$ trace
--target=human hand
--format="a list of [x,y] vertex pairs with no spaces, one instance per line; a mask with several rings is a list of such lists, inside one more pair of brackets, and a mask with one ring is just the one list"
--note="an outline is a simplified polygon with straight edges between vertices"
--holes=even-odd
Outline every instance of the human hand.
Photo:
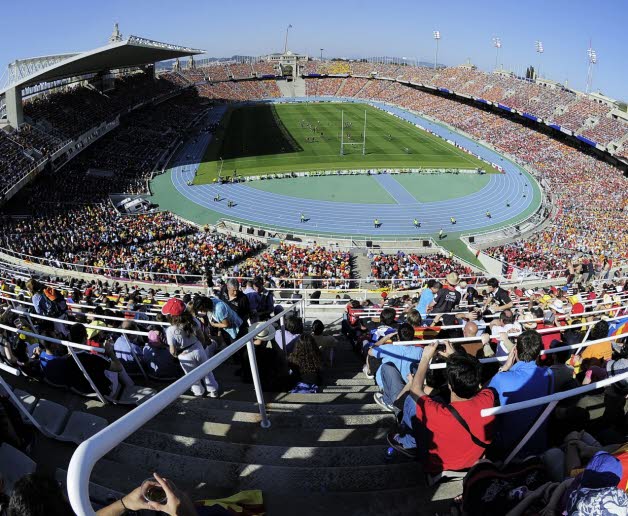
[[149,504],[145,499],[142,493],[142,486],[139,486],[131,492],[121,498],[123,504],[127,509],[131,511],[148,510],[151,508]]
[[502,372],[508,371],[517,361],[518,360],[517,355],[517,347],[513,346],[510,351],[508,355],[508,357],[504,365],[501,369]]
[[428,344],[423,348],[422,359],[429,360],[436,354],[438,345],[440,341],[436,342],[435,342]]
[[148,505],[150,509],[163,512],[171,516],[196,516],[196,511],[191,500],[172,483],[155,472],[154,476],[157,482],[163,489],[166,495],[167,499],[165,504],[159,504],[155,502],[149,502]]

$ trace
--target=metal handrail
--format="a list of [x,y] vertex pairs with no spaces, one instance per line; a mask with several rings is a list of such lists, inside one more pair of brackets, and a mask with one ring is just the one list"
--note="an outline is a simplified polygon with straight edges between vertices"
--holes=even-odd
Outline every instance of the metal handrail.
[[266,412],[252,340],[260,331],[283,318],[288,313],[297,308],[299,303],[294,303],[287,308],[241,338],[139,406],[82,443],[73,454],[68,468],[67,479],[67,489],[70,503],[78,516],[95,516],[89,497],[89,481],[93,467],[98,460],[134,432],[176,400],[194,384],[198,382],[245,346],[247,346],[256,395],[262,421],[261,426],[267,429],[270,425]]

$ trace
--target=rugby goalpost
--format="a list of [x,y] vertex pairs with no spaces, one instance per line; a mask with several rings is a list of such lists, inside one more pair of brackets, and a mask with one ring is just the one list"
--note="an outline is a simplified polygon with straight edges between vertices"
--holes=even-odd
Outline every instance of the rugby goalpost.
[[367,117],[367,113],[365,109],[364,114],[364,121],[362,138],[362,142],[345,142],[344,133],[345,124],[344,123],[344,110],[341,111],[341,123],[340,146],[340,156],[344,155],[344,145],[362,145],[362,155],[366,155],[366,133]]

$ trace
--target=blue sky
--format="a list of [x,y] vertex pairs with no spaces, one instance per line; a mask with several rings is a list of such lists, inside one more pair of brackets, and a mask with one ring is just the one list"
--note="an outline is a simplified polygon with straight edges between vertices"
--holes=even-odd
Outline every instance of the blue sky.
[[540,66],[541,74],[583,91],[586,77],[586,53],[590,38],[598,55],[593,88],[613,97],[628,100],[627,32],[628,0],[599,0],[595,2],[579,0],[528,0],[521,2],[478,0],[474,2],[459,0],[433,2],[396,0],[383,1],[361,0],[318,0],[313,2],[234,0],[223,2],[207,0],[181,0],[174,2],[159,0],[110,0],[106,1],[34,0],[27,2],[5,0],[2,4],[2,44],[0,48],[0,64],[2,71],[13,59],[94,48],[105,43],[116,20],[124,35],[133,34],[204,49],[216,56],[264,54],[282,49],[285,27],[292,23],[289,48],[319,56],[321,46],[326,49],[324,55],[349,57],[385,55],[433,60],[434,52],[433,29],[442,31],[438,62],[453,66],[470,60],[481,69],[490,70],[495,66],[495,50],[492,46],[492,37],[499,36],[503,44],[499,61],[511,69],[539,63],[534,49],[534,40],[542,40],[545,49]]

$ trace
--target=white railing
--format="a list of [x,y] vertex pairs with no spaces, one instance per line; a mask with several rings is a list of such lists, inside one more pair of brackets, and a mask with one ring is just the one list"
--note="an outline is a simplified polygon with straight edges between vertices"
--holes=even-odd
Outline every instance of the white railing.
[[92,470],[97,461],[130,435],[176,400],[196,383],[246,346],[252,373],[255,391],[261,417],[261,427],[266,428],[271,427],[267,414],[255,356],[253,340],[258,333],[278,320],[283,328],[283,321],[286,315],[297,307],[295,303],[244,336],[210,359],[133,410],[81,444],[74,453],[69,465],[67,479],[67,489],[71,505],[78,516],[95,516],[89,497],[89,481]]

